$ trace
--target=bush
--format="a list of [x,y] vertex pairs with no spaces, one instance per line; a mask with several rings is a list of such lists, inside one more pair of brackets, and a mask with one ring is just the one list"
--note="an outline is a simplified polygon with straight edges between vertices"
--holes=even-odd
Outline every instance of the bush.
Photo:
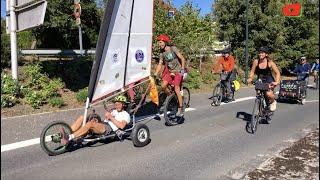
[[217,79],[216,76],[211,73],[211,71],[207,71],[203,73],[202,76],[203,83],[211,85],[209,84],[213,84],[213,82]]
[[17,102],[18,104],[18,99],[14,96],[9,95],[5,94],[2,94],[1,97],[1,107],[11,107],[15,105]]
[[18,99],[19,94],[21,86],[9,75],[3,72],[1,74],[1,107],[11,107],[15,105],[15,104],[19,102]]
[[87,98],[88,94],[88,89],[86,86],[86,88],[79,90],[76,94],[76,98],[78,102],[85,102]]
[[26,81],[25,86],[23,92],[26,98],[27,103],[31,105],[34,108],[38,108],[42,105],[48,102],[47,100],[51,98],[59,96],[58,90],[59,90],[65,86],[61,79],[56,79],[50,80],[50,79],[47,74],[42,73],[42,67],[38,64],[34,64],[36,65],[30,65],[25,68]]
[[195,69],[191,69],[193,70],[189,71],[188,75],[185,81],[185,86],[189,88],[190,89],[199,89],[201,84],[201,75],[199,71]]
[[27,103],[31,105],[32,107],[36,109],[40,107],[39,106],[43,105],[45,102],[45,100],[41,92],[42,91],[27,91],[27,93],[25,95]]
[[54,97],[49,100],[49,104],[53,107],[58,107],[59,108],[63,106],[64,104],[64,102],[62,98],[60,97]]

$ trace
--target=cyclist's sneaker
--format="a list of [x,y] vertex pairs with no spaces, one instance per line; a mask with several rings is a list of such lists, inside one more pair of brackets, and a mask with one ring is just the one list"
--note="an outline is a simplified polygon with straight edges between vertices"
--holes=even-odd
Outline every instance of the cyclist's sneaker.
[[65,131],[63,127],[61,127],[60,132],[62,137],[61,142],[62,145],[67,145],[69,142],[68,138],[69,140],[69,138],[67,134],[66,135]]
[[176,114],[176,116],[181,117],[183,117],[184,116],[182,111],[181,108],[179,108]]
[[277,101],[275,100],[274,102],[270,104],[270,111],[274,112],[276,109]]

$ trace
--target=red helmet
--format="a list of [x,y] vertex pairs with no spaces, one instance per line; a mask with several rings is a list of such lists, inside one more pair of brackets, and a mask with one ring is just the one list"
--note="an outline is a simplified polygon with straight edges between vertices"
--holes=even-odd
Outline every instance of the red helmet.
[[167,43],[170,42],[170,37],[169,36],[165,34],[160,34],[162,35],[159,35],[157,39],[158,41],[162,41]]

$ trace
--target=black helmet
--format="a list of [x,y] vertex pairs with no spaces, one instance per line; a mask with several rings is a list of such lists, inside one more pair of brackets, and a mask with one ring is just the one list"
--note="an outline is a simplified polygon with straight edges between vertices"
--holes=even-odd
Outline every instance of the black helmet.
[[269,52],[270,54],[270,48],[266,46],[263,46],[259,48],[259,52],[264,52],[268,54]]

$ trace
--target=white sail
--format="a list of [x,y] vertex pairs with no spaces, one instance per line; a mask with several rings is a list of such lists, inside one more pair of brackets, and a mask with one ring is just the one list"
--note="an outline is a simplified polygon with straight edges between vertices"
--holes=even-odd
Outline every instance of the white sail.
[[151,68],[152,48],[152,36],[153,14],[153,0],[135,0],[131,29],[128,57],[129,57],[127,64],[127,69],[125,83],[126,85],[130,84],[150,75]]
[[152,32],[153,16],[153,0],[109,0],[107,6],[103,22],[100,30],[96,53],[96,58],[94,62],[91,74],[89,88],[89,96],[90,102],[95,102],[104,99],[114,92],[123,88],[130,83],[135,82],[150,75],[151,61]]

